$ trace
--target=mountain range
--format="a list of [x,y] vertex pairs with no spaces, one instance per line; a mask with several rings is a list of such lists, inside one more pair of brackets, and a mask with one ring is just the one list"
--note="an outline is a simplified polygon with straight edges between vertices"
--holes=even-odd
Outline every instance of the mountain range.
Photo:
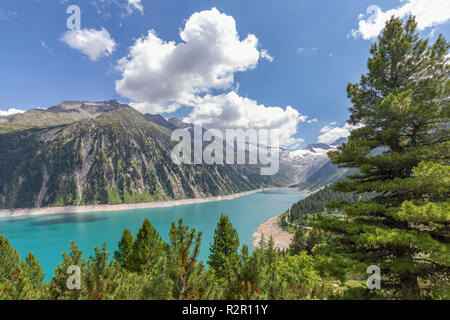
[[257,189],[261,187],[284,186],[290,182],[289,174],[281,170],[276,176],[261,176],[259,165],[176,165],[171,161],[170,153],[176,143],[171,140],[171,129],[186,126],[178,120],[166,121],[161,117],[142,114],[127,105],[115,101],[101,102],[85,102],[71,101],[46,109],[34,109],[23,113],[0,118],[0,208],[26,208],[56,206],[97,204],[113,204],[202,197],[222,195]]
[[300,186],[320,173],[329,163],[327,152],[335,149],[344,140],[340,139],[333,144],[313,144],[295,151],[280,148],[280,170],[275,176],[264,176],[260,174],[260,165],[174,165],[169,154],[176,143],[171,140],[171,131],[182,128],[192,132],[194,126],[174,118],[166,119],[160,115],[142,114],[129,106],[113,100],[104,102],[67,101],[47,109],[33,109],[21,114],[0,117],[0,209],[99,204],[114,204],[203,197],[222,195],[257,189],[263,187],[295,185]]

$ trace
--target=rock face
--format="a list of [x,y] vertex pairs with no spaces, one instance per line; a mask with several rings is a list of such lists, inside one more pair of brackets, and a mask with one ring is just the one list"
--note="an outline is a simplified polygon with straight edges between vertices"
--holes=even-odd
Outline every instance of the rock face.
[[306,188],[310,190],[315,190],[338,180],[355,171],[336,167],[330,160],[327,153],[332,150],[336,150],[338,146],[348,141],[346,137],[341,137],[331,144],[319,143],[315,144],[311,144],[302,149],[293,151],[287,150],[282,150],[280,154],[284,166],[288,166],[294,174],[294,182],[292,186],[302,188]]
[[175,144],[170,138],[172,129],[190,125],[172,119],[168,121],[161,117],[143,115],[132,108],[116,101],[100,102],[75,102],[62,103],[46,110],[35,109],[24,113],[0,118],[0,209],[25,208],[72,205],[131,203],[159,200],[214,196],[239,192],[270,186],[283,186],[291,182],[285,170],[274,176],[261,176],[259,165],[176,165],[171,161],[170,153]]
[[335,146],[331,146],[326,144],[312,144],[305,147],[305,148],[293,151],[288,150],[284,150],[280,153],[282,161],[284,162],[286,166],[290,166],[294,174],[294,180],[293,184],[297,184],[304,181],[315,172],[329,160],[327,152],[336,148]]

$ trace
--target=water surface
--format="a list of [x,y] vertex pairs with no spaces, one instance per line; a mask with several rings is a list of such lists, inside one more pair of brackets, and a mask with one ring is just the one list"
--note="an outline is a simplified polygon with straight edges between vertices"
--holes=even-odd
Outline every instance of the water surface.
[[134,236],[145,218],[149,219],[165,241],[169,241],[168,231],[172,222],[182,217],[184,224],[203,232],[200,260],[206,261],[209,254],[209,245],[213,239],[214,230],[221,213],[228,215],[231,221],[238,231],[241,241],[250,247],[253,240],[252,235],[260,224],[268,219],[285,211],[294,203],[306,196],[302,191],[289,189],[277,189],[264,191],[230,200],[194,204],[171,207],[105,212],[46,215],[27,217],[0,218],[0,234],[7,237],[23,258],[31,251],[40,260],[48,279],[52,276],[55,268],[62,260],[62,252],[70,250],[70,243],[73,239],[82,251],[85,259],[93,254],[93,248],[106,243],[108,249],[111,253],[115,250],[124,228],[129,228]]

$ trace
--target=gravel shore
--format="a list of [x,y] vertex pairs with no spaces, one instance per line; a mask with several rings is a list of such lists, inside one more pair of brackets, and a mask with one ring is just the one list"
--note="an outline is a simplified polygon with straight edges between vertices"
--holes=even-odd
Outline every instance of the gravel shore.
[[0,210],[0,218],[3,217],[29,216],[42,215],[88,212],[111,211],[116,211],[167,207],[191,204],[210,202],[228,200],[268,190],[281,189],[279,188],[263,188],[265,189],[260,189],[228,195],[204,198],[187,199],[167,201],[159,201],[143,203],[108,205],[98,205],[78,206],[56,207],[37,208],[25,209]]
[[254,248],[258,247],[259,241],[263,235],[266,241],[272,236],[274,242],[274,246],[280,250],[284,250],[288,249],[291,242],[293,238],[293,234],[283,230],[278,224],[280,220],[280,216],[276,216],[268,220],[259,226],[253,235],[254,240],[252,244]]

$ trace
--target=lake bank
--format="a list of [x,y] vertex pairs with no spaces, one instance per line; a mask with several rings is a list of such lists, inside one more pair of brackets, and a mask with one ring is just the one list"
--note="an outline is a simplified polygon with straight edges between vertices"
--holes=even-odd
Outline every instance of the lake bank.
[[33,216],[46,215],[70,213],[105,212],[103,211],[117,211],[132,210],[158,208],[171,207],[183,205],[204,203],[209,202],[228,200],[232,200],[244,196],[264,191],[282,189],[288,189],[290,188],[278,187],[273,188],[264,188],[228,195],[219,196],[204,198],[198,198],[178,200],[160,201],[128,204],[106,205],[95,205],[77,206],[55,207],[35,208],[27,209],[6,209],[0,210],[0,218],[26,216]]
[[253,247],[257,247],[263,235],[266,242],[272,236],[274,243],[275,247],[281,250],[287,250],[294,236],[293,234],[288,232],[284,230],[279,226],[279,222],[281,217],[281,214],[270,219],[259,225],[257,229],[253,234],[254,241],[252,243]]
[[[253,247],[257,247],[263,235],[265,240],[269,240],[272,235],[274,242],[274,246],[280,250],[287,250],[293,240],[294,234],[289,232],[282,229],[279,224],[281,216],[281,213],[280,215],[273,217],[258,226],[256,230],[252,235],[254,239],[252,243]],[[312,191],[305,189],[301,190],[305,195],[307,197],[321,190],[322,188],[314,191]]]

